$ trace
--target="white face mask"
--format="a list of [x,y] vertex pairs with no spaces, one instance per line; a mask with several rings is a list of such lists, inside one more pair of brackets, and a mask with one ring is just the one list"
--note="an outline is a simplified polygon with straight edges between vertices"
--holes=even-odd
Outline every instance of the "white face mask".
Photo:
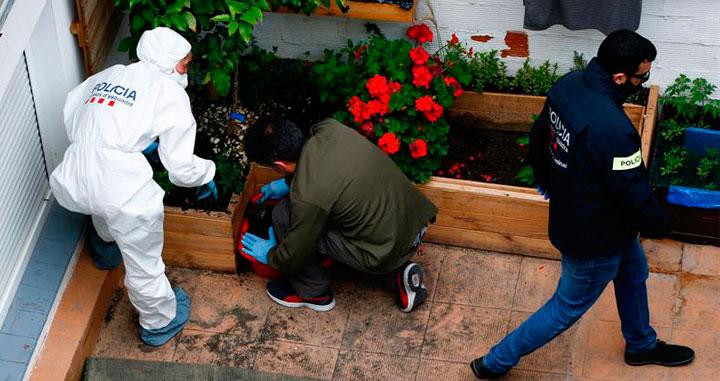
[[187,73],[183,74],[180,74],[175,71],[174,70],[171,74],[170,72],[170,77],[184,88],[187,88],[188,84],[188,77]]

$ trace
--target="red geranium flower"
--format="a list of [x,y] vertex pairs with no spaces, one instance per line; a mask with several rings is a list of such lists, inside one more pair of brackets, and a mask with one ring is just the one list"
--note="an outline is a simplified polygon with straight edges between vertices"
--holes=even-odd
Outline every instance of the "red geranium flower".
[[417,40],[421,44],[428,42],[432,42],[434,37],[433,38],[433,34],[427,25],[423,24],[417,24],[419,25],[414,25],[407,29],[407,35],[410,39]]
[[378,74],[376,74],[366,82],[366,87],[369,93],[373,98],[377,98],[384,94],[388,93],[390,90],[387,78]]
[[356,61],[360,59],[365,51],[367,51],[368,47],[368,46],[364,44],[360,46],[353,52],[354,57]]
[[435,101],[428,95],[426,95],[416,100],[415,103],[416,110],[420,112],[431,111],[432,109],[432,105]]
[[421,158],[427,155],[427,145],[425,141],[421,139],[416,139],[412,144],[411,142],[410,148],[411,156],[415,159]]
[[436,121],[443,116],[444,110],[442,106],[440,104],[433,102],[431,111],[425,111],[424,114],[427,119],[432,123]]
[[444,77],[444,81],[446,85],[446,86],[455,88],[455,92],[453,93],[454,97],[458,97],[462,94],[463,90],[462,91],[461,84],[453,77]]
[[360,126],[360,129],[363,134],[367,136],[369,136],[373,133],[374,129],[374,126],[371,121],[370,123],[369,121]]
[[430,56],[427,52],[422,46],[419,46],[409,51],[409,54],[411,59],[415,65],[422,65],[426,64]]
[[453,45],[458,44],[459,40],[456,34],[454,33],[453,33],[450,40],[448,42],[449,45]]
[[395,134],[390,132],[386,132],[378,141],[378,145],[384,153],[391,155],[398,152],[400,147],[400,141]]
[[416,66],[412,68],[413,80],[413,84],[417,87],[424,87],[429,88],[429,85],[433,78],[433,75],[428,67],[429,66]]
[[388,104],[381,101],[376,100],[372,100],[367,103],[367,108],[369,109],[369,113],[372,115],[384,115],[388,113],[389,111]]
[[362,101],[359,97],[353,96],[348,102],[348,111],[353,115],[355,123],[361,123],[366,120],[370,119],[371,115],[371,111],[366,103]]
[[392,82],[392,80],[389,84],[389,87],[392,94],[401,90],[401,84],[398,82]]

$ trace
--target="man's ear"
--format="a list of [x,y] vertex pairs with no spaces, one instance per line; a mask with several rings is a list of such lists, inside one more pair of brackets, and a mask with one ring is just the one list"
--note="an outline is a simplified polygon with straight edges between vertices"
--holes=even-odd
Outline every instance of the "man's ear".
[[615,73],[617,74],[613,74],[612,78],[614,83],[618,85],[622,85],[626,83],[628,79],[627,75],[623,73]]
[[294,173],[296,167],[296,163],[282,160],[272,162],[274,166],[279,168],[284,172],[290,174],[290,173]]

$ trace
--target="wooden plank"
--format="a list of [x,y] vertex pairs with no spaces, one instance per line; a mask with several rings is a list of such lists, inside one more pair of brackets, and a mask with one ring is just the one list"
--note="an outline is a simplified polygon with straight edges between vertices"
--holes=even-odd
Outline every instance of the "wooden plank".
[[[417,5],[417,1],[415,1],[413,7],[409,10],[405,10],[396,5],[353,1],[352,0],[346,1],[349,8],[348,13],[343,13],[337,6],[334,0],[331,0],[331,8],[322,7],[318,8],[312,15],[319,16],[334,16],[358,19],[380,21],[391,21],[409,23],[414,22],[414,17]],[[280,13],[296,13],[286,8],[282,7],[274,11]]]
[[216,237],[198,234],[189,234],[180,232],[176,232],[165,230],[165,243],[163,251],[163,259],[167,264],[176,266],[192,268],[200,268],[218,271],[234,271],[235,267],[234,256],[234,241],[231,236],[225,237]]
[[62,296],[43,347],[36,363],[28,378],[34,381],[57,380],[81,380],[85,359],[91,355],[113,295],[124,273],[123,267],[110,271],[99,270],[95,267],[85,247],[79,257],[71,278]]
[[551,244],[549,240],[515,236],[503,234],[454,228],[444,226],[432,225],[428,230],[424,240],[427,242],[457,246],[485,250],[516,254],[527,256],[554,259],[560,259],[560,254]]
[[76,0],[76,20],[78,21],[73,23],[72,32],[78,34],[79,46],[83,49],[83,54],[86,74],[91,75],[103,69],[105,59],[112,48],[112,44],[122,19],[122,15],[120,11],[114,7],[112,0]]
[[[477,121],[477,127],[481,128],[520,132],[529,132],[534,115],[539,114],[542,110],[546,97],[514,94],[486,92],[480,93],[466,90],[455,102],[449,112],[450,118],[470,118]],[[641,106],[632,104],[624,104],[624,111],[635,127],[641,129],[645,109]]]
[[464,212],[455,210],[441,209],[438,214],[436,224],[438,226],[457,228],[466,230],[487,232],[538,239],[548,239],[548,225],[547,221],[535,221],[527,219],[517,219],[481,213],[469,210]]
[[641,135],[641,150],[643,157],[643,161],[648,168],[649,168],[652,149],[652,144],[654,137],[657,114],[657,107],[659,99],[659,85],[654,85],[650,87],[650,93],[648,99],[648,103],[646,108],[643,122],[643,126],[640,133]]
[[473,211],[491,216],[503,217],[519,219],[524,219],[532,221],[547,221],[548,215],[548,202],[544,200],[536,202],[530,202],[510,197],[503,197],[491,195],[483,195],[475,193],[457,192],[451,189],[445,189],[418,185],[418,189],[435,204],[442,213],[449,212],[456,212]]

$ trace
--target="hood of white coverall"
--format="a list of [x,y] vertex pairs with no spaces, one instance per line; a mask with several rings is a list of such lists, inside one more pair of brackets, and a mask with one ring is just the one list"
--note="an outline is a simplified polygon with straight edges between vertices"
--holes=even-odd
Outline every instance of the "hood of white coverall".
[[137,47],[137,56],[141,61],[155,66],[163,73],[170,74],[175,72],[175,67],[179,61],[183,59],[191,50],[191,45],[186,39],[176,32],[171,29],[164,27],[157,27],[142,34]]

